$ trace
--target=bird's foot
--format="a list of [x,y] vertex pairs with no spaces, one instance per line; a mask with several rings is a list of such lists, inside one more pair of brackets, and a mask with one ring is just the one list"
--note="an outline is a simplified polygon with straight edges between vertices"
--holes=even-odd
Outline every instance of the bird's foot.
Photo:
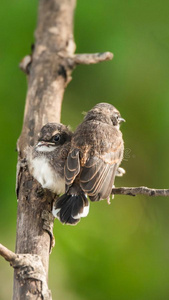
[[126,173],[125,169],[120,167],[119,167],[116,172],[116,176],[121,177]]

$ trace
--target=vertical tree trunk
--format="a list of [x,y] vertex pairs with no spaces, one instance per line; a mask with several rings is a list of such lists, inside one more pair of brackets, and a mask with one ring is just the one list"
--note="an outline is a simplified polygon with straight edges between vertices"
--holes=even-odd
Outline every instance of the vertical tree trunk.
[[[49,254],[51,245],[50,229],[44,226],[44,212],[50,212],[53,199],[52,193],[42,191],[39,184],[32,178],[27,168],[25,150],[27,146],[33,146],[37,139],[37,135],[41,127],[48,122],[60,122],[61,106],[65,87],[69,81],[71,72],[67,62],[67,57],[72,56],[75,49],[75,45],[73,39],[73,16],[76,0],[39,0],[39,10],[38,23],[35,35],[36,41],[29,70],[28,79],[28,91],[27,93],[23,127],[21,135],[18,141],[18,176],[17,190],[18,200],[17,223],[16,253],[23,253],[36,254],[41,257],[47,281],[48,273]],[[44,292],[42,286],[43,282],[33,275],[31,277],[29,268],[26,268],[23,273],[28,273],[27,276],[22,276],[21,270],[15,269],[14,276],[14,288],[13,299],[50,299],[50,293]],[[53,225],[52,217],[49,222],[49,227]],[[32,275],[34,271],[32,267]]]

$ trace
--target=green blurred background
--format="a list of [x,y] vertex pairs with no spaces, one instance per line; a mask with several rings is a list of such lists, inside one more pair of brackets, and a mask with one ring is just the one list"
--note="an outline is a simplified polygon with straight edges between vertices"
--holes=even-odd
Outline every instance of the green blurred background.
[[[75,18],[75,38],[77,46],[77,52],[93,52],[112,51],[115,57],[112,61],[90,66],[80,66],[73,72],[73,79],[66,91],[63,104],[62,117],[62,122],[71,125],[74,130],[82,118],[81,111],[87,111],[98,102],[109,102],[115,105],[127,121],[122,127],[126,148],[124,161],[122,165],[126,170],[126,175],[122,178],[117,178],[115,186],[138,186],[143,185],[159,188],[169,188],[169,130],[169,20],[168,16],[169,6],[168,0],[155,1],[118,0],[78,0]],[[98,203],[92,203],[89,216],[81,221],[76,227],[63,226],[56,220],[54,230],[56,241],[50,260],[49,286],[52,291],[53,299],[67,300],[100,300],[105,299],[128,300],[169,300],[169,198],[132,197],[117,195],[109,207],[105,201]],[[17,156],[15,151],[17,138],[21,132],[26,91],[27,87],[25,75],[19,70],[18,65],[20,61],[25,55],[30,53],[30,46],[34,39],[33,34],[36,24],[38,1],[2,0],[0,14],[0,116],[1,141],[0,154],[0,242],[14,251],[15,245],[16,213],[17,207],[15,192],[15,175]],[[6,300],[11,299],[13,270],[0,256],[0,300]]]

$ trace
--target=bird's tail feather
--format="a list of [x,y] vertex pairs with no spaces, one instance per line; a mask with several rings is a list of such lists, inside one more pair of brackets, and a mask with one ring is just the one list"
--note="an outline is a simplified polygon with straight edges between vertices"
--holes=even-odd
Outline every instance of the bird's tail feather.
[[52,212],[55,217],[59,219],[62,223],[74,225],[80,221],[81,217],[85,217],[88,215],[89,209],[89,203],[87,198],[84,193],[80,193],[79,195],[75,195],[67,194],[67,193],[58,198],[54,204]]

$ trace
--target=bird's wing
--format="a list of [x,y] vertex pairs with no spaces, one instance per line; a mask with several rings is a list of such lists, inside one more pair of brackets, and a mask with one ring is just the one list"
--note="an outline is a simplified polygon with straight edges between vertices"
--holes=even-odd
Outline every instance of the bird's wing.
[[89,158],[82,170],[80,177],[80,183],[81,187],[85,193],[87,193],[91,201],[97,201],[102,199],[106,199],[110,194],[113,186],[116,173],[116,171],[122,159],[123,151],[123,145],[122,147],[118,147],[118,149],[113,149],[113,151],[100,155],[96,155],[92,157]]
[[74,181],[77,175],[79,174],[80,170],[80,164],[79,153],[79,149],[76,148],[71,150],[70,151],[68,155],[65,167],[65,175],[66,191],[67,191],[69,187]]

